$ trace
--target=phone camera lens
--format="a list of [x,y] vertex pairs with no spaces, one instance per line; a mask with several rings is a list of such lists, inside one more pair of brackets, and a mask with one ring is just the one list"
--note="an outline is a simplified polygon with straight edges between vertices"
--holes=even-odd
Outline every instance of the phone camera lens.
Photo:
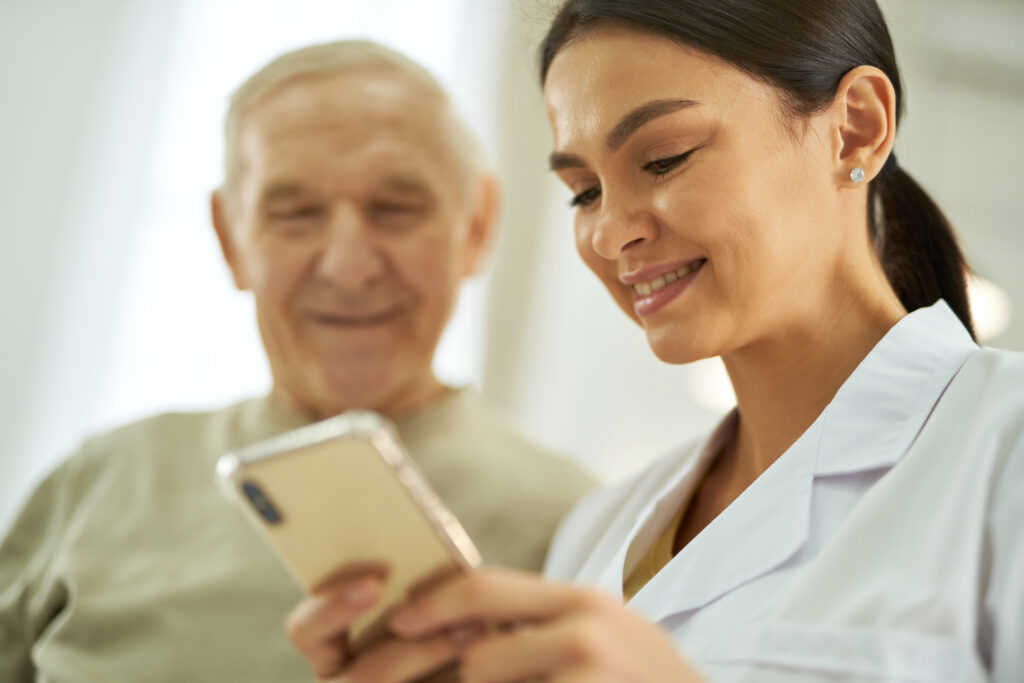
[[281,522],[282,518],[275,506],[271,503],[258,484],[252,481],[246,481],[241,484],[242,491],[253,506],[264,520],[270,525],[275,525]]

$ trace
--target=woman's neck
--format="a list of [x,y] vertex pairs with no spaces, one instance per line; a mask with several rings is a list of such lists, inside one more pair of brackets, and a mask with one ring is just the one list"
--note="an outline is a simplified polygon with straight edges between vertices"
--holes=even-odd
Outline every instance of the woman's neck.
[[806,324],[792,327],[774,339],[753,344],[723,358],[737,397],[739,418],[736,431],[716,457],[690,501],[675,538],[674,551],[678,552],[742,493],[811,426],[859,364],[888,331],[907,312],[887,287],[881,297],[846,298],[842,307],[826,309],[835,312],[831,315],[805,316]]
[[907,313],[889,289],[880,296],[848,296],[838,299],[843,305],[829,308],[826,315],[813,316],[774,338],[763,340],[723,357],[738,400],[739,424],[731,446],[738,480],[747,480],[747,486],[763,472],[809,428],[833,398],[841,386],[877,343]]

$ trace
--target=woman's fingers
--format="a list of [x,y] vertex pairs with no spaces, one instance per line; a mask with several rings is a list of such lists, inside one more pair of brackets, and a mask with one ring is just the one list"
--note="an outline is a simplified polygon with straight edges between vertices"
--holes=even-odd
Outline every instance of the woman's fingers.
[[461,655],[463,683],[488,683],[494,681],[512,681],[529,680],[533,677],[539,677],[543,680],[548,680],[547,676],[568,666],[570,662],[565,652],[553,638],[556,634],[549,628],[534,628],[530,627],[506,633],[496,633],[483,637],[466,647]]
[[390,623],[395,633],[404,638],[417,638],[449,627],[472,622],[491,622],[542,621],[558,615],[572,608],[585,607],[587,603],[602,600],[603,596],[566,585],[543,581],[538,575],[510,570],[488,568],[456,577],[427,594],[414,599],[393,616]]
[[470,645],[462,655],[464,682],[487,683],[500,681],[531,680],[535,677],[547,681],[558,676],[580,671],[601,672],[614,676],[617,670],[616,651],[621,645],[600,615],[583,612],[535,626],[523,627],[508,633],[491,635]]
[[603,681],[672,681],[676,683],[696,683],[700,678],[678,655],[673,644],[655,627],[641,621],[621,607],[616,610],[587,610],[571,613],[543,624],[485,637],[467,646],[462,654],[462,680],[466,683],[497,683],[532,680],[597,683]]
[[353,621],[376,603],[379,598],[382,579],[375,575],[366,575],[337,583],[302,601],[292,612],[286,620],[285,629],[290,640],[309,661],[318,677],[322,679],[337,673],[344,664],[348,655],[345,643],[347,631]]
[[[622,679],[617,676],[606,671],[590,669],[580,668],[564,672],[544,679],[545,683],[620,683]],[[676,680],[672,683],[679,683]]]
[[356,659],[336,677],[328,679],[325,683],[401,683],[417,680],[456,660],[458,649],[448,635],[439,635],[420,641],[403,641],[391,640],[374,647]]
[[700,680],[696,672],[679,655],[675,645],[663,630],[624,606],[620,600],[606,594],[583,588],[543,582],[538,576],[504,570],[489,570],[453,579],[414,601],[393,616],[391,625],[400,638],[418,637],[460,625],[489,624],[493,630],[462,647],[462,680],[473,683],[499,683],[524,680],[583,681],[619,680],[688,682]]

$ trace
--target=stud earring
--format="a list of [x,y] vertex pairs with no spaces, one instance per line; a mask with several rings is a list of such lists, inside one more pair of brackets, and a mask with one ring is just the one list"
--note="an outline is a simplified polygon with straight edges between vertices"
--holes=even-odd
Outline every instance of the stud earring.
[[865,170],[861,167],[855,167],[850,173],[850,178],[854,183],[858,183],[862,182],[865,178]]

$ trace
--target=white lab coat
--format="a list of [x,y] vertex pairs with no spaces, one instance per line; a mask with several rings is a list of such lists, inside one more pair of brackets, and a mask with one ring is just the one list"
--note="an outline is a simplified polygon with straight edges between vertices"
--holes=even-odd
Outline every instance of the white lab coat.
[[[636,595],[629,605],[666,628],[685,656],[713,682],[884,681],[993,681],[1024,682],[1024,354],[978,348],[944,301],[906,316],[884,337],[852,374],[813,425],[789,449]],[[587,583],[621,597],[623,578],[691,493],[714,453],[736,426],[733,413],[704,441],[665,456],[635,478],[585,498],[564,521],[550,551],[546,572],[550,578]]]

